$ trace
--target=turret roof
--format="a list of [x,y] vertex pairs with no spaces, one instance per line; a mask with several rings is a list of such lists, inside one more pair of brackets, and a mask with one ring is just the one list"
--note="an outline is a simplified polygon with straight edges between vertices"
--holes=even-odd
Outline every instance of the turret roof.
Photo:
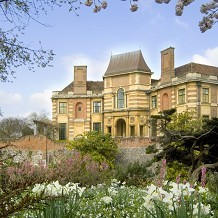
[[137,50],[139,51],[135,51],[122,54],[114,55],[111,56],[109,64],[107,69],[104,75],[104,77],[127,73],[136,71],[140,71],[148,73],[148,72],[151,73],[151,71],[147,64],[146,63],[142,54],[141,50]]

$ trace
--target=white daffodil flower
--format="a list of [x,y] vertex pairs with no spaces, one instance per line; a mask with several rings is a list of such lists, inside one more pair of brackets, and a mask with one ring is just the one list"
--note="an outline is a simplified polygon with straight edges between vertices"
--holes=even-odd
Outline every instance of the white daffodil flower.
[[109,196],[105,196],[100,199],[105,203],[108,204],[112,203],[112,198]]

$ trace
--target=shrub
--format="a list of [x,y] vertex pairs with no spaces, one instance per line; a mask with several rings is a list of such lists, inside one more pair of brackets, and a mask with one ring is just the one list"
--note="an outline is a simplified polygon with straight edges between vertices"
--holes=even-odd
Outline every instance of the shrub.
[[74,148],[81,152],[82,155],[86,155],[88,154],[92,156],[94,160],[100,163],[102,162],[106,162],[109,166],[113,167],[114,165],[115,159],[118,153],[118,146],[114,138],[112,138],[110,134],[105,134],[101,132],[93,131],[92,132],[88,132],[83,135],[82,135],[77,139],[69,143],[71,144],[68,146],[70,149],[74,149]]
[[152,178],[154,175],[148,168],[148,164],[146,163],[141,163],[138,161],[134,161],[136,162],[131,163],[125,168],[121,166],[117,166],[115,169],[115,175],[116,179],[122,182],[124,182],[125,181],[127,185],[132,186],[144,186],[151,182]]
[[89,186],[94,185],[105,182],[111,177],[111,170],[105,162],[100,163],[93,160],[93,158],[89,155],[81,155],[78,151],[77,153],[66,155],[61,158],[56,160],[52,165],[46,166],[41,163],[38,165],[34,165],[30,162],[26,161],[18,163],[14,163],[10,161],[4,161],[0,166],[0,217],[7,217],[12,214],[18,211],[32,207],[33,205],[41,200],[41,196],[34,197],[29,194],[29,190],[37,183],[46,183],[58,180],[62,184],[66,184],[70,182],[79,183],[83,186]]
[[156,144],[151,144],[153,145],[149,145],[146,149],[146,154],[150,154],[158,152],[158,150],[156,146]]
[[74,151],[74,154],[72,154],[66,155],[57,161],[52,165],[50,167],[51,172],[53,175],[53,180],[57,180],[62,184],[66,184],[69,182],[78,183],[83,186],[87,186],[96,185],[96,184],[105,182],[109,179],[111,178],[111,171],[107,163],[103,162],[100,163],[94,160],[93,159],[90,155],[83,155],[79,152]]
[[180,179],[183,180],[187,180],[188,176],[187,177],[188,167],[185,166],[181,163],[177,161],[172,161],[174,162],[168,162],[167,167],[167,169],[166,180],[173,181],[175,181],[176,177],[176,176],[180,176]]

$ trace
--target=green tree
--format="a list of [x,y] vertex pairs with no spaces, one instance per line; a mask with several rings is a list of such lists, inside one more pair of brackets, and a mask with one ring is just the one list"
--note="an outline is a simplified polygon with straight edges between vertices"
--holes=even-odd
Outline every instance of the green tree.
[[70,149],[74,148],[81,152],[82,155],[90,154],[93,158],[94,160],[99,162],[100,163],[104,162],[104,161],[111,166],[113,166],[115,161],[115,159],[118,153],[118,146],[114,138],[112,138],[110,134],[105,134],[101,132],[91,131],[92,132],[88,132],[83,135],[82,135],[75,140],[71,142],[70,143],[69,147]]
[[[162,143],[163,141],[165,145],[171,141],[171,135],[168,130],[167,127],[168,123],[171,121],[171,117],[176,111],[177,110],[173,108],[173,109],[166,110],[160,111],[158,115],[152,115],[151,118],[151,126],[152,130],[156,131],[157,132],[161,132],[163,134],[162,137]],[[155,134],[154,132],[153,134]]]
[[218,145],[217,137],[218,135],[218,118],[214,118],[210,120],[197,119],[192,112],[186,112],[179,114],[172,114],[170,117],[170,122],[167,123],[163,132],[165,137],[169,137],[169,141],[161,140],[163,151],[156,155],[156,157],[159,160],[164,157],[166,158],[168,162],[172,162],[177,161],[183,164],[184,166],[189,168],[188,175],[189,180],[193,183],[199,179],[200,172],[203,166],[204,167],[215,170],[218,169],[218,151],[217,153]]

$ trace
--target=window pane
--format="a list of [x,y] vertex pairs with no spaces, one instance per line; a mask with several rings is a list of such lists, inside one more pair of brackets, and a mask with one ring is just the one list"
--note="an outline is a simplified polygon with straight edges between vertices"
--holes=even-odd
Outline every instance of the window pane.
[[152,96],[152,108],[157,108],[157,96]]
[[60,102],[59,105],[59,113],[64,114],[62,113],[67,113],[67,103],[65,102]]
[[101,102],[94,102],[93,105],[93,112],[96,113],[100,113],[101,111]]
[[202,91],[202,102],[209,102],[209,89],[207,88],[203,88]]
[[117,97],[117,107],[120,108],[124,108],[124,91],[122,88],[118,90]]
[[59,126],[59,140],[66,140],[66,123],[60,123]]
[[144,126],[140,125],[140,137],[143,137],[144,133]]
[[185,89],[182,89],[178,90],[178,103],[180,104],[185,103]]

